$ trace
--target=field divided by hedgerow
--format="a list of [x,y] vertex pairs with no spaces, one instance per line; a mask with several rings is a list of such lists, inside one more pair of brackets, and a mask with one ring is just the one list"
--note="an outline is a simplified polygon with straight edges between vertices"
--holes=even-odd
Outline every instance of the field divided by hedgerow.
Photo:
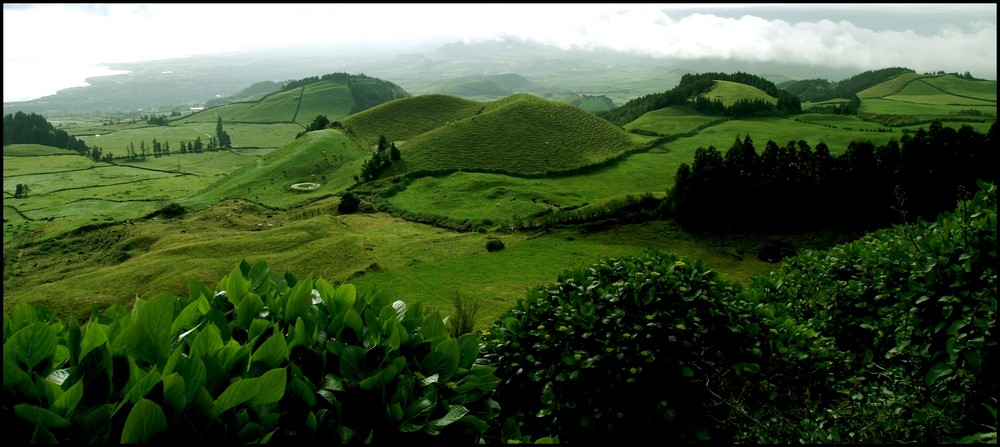
[[[358,173],[367,153],[340,131],[331,129],[310,132],[282,147],[269,153],[223,177],[194,196],[182,199],[180,203],[197,208],[203,207],[223,198],[241,197],[275,207],[287,207],[314,200],[320,196],[340,193],[355,183],[353,176]],[[319,187],[306,191],[292,191],[291,186],[300,183],[316,183]]]

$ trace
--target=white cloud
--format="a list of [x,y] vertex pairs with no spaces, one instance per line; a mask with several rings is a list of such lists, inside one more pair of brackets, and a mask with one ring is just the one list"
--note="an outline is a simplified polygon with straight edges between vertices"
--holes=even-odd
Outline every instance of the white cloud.
[[[80,84],[85,67],[106,63],[160,59],[307,43],[346,47],[411,46],[424,41],[440,42],[514,36],[570,48],[608,48],[668,58],[726,57],[752,61],[778,60],[861,70],[900,66],[922,71],[970,71],[976,76],[996,79],[996,4],[862,5],[832,4],[578,4],[122,4],[82,5],[70,4],[4,5],[4,101]],[[75,76],[75,85],[65,81]]]

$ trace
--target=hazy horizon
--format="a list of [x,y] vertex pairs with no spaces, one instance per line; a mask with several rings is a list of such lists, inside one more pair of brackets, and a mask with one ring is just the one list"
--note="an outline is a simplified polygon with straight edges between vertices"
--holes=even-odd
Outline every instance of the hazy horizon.
[[471,42],[512,37],[567,49],[606,49],[663,58],[687,59],[716,58],[750,62],[781,62],[862,71],[902,66],[922,72],[968,72],[979,78],[996,80],[996,4],[431,4],[4,4],[4,102],[26,101],[54,94],[60,90],[83,85],[88,77],[116,74],[108,68],[114,64],[188,57],[195,55],[310,47],[355,52],[409,52],[455,42]]

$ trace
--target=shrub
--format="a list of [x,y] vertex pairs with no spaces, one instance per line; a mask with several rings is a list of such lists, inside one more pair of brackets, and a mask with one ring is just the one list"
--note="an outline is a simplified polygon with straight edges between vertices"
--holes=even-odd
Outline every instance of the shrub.
[[833,442],[885,442],[948,443],[987,427],[995,427],[995,399],[997,395],[996,320],[997,273],[996,186],[983,183],[973,199],[961,202],[954,212],[941,214],[935,222],[925,222],[874,232],[854,242],[823,251],[808,251],[785,262],[780,270],[757,279],[754,288],[768,291],[770,301],[784,304],[801,323],[833,338],[844,355],[839,372],[828,385],[841,398],[831,406],[828,414],[811,417],[811,424],[838,422],[839,436]]
[[499,407],[488,395],[498,382],[492,368],[474,364],[481,344],[477,335],[449,336],[440,315],[377,295],[358,295],[350,283],[335,287],[323,280],[275,274],[262,262],[252,266],[243,261],[214,290],[192,280],[188,299],[162,294],[148,300],[138,299],[130,312],[119,305],[94,313],[86,324],[58,321],[43,307],[19,302],[12,315],[4,314],[4,416],[9,423],[8,440],[17,443],[37,442],[88,443],[230,443],[285,442],[450,444],[479,442]]
[[504,243],[499,239],[488,239],[486,245],[487,251],[492,252],[501,250],[505,248]]
[[741,300],[741,286],[729,283],[697,262],[692,264],[674,255],[648,250],[643,256],[604,260],[589,266],[562,273],[555,284],[539,286],[498,319],[485,336],[482,359],[495,368],[501,383],[494,396],[501,405],[503,418],[517,418],[525,432],[535,435],[552,435],[568,443],[610,443],[623,439],[645,443],[720,441],[731,439],[733,399],[748,381],[754,381],[783,367],[777,360],[762,371],[762,362],[773,359],[765,338],[771,328],[789,343],[781,358],[799,359],[810,346],[813,335],[787,318]]
[[349,191],[342,195],[339,205],[338,203],[338,212],[345,214],[350,214],[356,212],[359,208],[360,204],[360,200],[354,193]]

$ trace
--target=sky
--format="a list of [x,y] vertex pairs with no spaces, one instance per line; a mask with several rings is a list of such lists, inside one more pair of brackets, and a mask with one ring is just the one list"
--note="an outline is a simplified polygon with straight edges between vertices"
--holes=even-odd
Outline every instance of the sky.
[[115,74],[106,64],[176,58],[194,55],[283,48],[309,43],[355,51],[411,51],[458,41],[468,42],[513,37],[569,48],[622,50],[651,56],[690,59],[705,57],[738,59],[751,62],[780,61],[865,71],[891,67],[908,67],[919,72],[968,72],[979,78],[996,80],[997,3],[877,4],[764,3],[760,4],[597,3],[363,4],[282,3],[262,4],[117,4],[3,4],[3,101],[22,101],[54,94],[61,89],[85,85],[86,77]]

